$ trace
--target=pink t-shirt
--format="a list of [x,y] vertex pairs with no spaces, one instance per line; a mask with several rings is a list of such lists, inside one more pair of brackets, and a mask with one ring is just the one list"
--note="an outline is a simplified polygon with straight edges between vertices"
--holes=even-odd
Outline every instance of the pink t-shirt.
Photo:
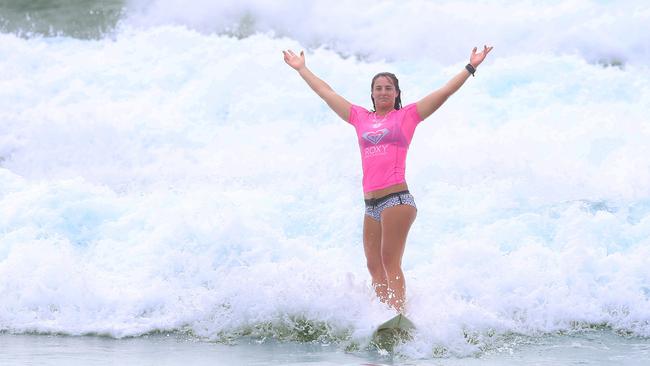
[[393,110],[385,116],[378,116],[362,107],[353,104],[350,111],[349,122],[356,128],[361,155],[363,172],[363,187],[364,193],[384,188],[396,184],[405,182],[405,163],[408,149],[416,127],[421,120],[414,102],[398,110]]

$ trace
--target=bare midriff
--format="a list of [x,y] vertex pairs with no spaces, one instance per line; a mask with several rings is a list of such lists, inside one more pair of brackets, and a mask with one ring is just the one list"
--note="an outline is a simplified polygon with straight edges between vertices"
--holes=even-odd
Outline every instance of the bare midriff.
[[406,190],[408,190],[408,186],[407,186],[406,182],[397,184],[384,188],[377,190],[364,193],[364,199],[369,199],[380,198],[389,194]]

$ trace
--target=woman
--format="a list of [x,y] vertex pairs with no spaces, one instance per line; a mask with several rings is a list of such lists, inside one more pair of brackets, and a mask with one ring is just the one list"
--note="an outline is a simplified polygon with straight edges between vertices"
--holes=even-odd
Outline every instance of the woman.
[[304,51],[298,56],[292,50],[283,51],[285,62],[299,73],[306,82],[341,118],[355,127],[362,156],[363,185],[366,208],[363,225],[363,239],[366,258],[374,289],[379,299],[400,313],[404,311],[405,293],[405,282],[401,266],[401,262],[408,232],[416,216],[416,205],[404,178],[406,154],[416,126],[434,112],[454,93],[459,89],[493,48],[485,46],[479,54],[476,47],[472,50],[469,64],[446,84],[415,103],[402,107],[398,79],[392,73],[380,73],[373,78],[371,84],[371,97],[374,108],[372,112],[352,104],[338,94],[326,83],[315,75],[306,67]]

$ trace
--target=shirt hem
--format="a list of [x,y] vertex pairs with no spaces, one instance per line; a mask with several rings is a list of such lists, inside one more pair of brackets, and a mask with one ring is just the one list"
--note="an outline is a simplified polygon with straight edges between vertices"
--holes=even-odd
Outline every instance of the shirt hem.
[[370,189],[363,188],[363,194],[378,190],[384,189],[391,186],[403,183],[407,183],[406,182],[405,178],[404,180],[389,183],[375,187],[371,187]]

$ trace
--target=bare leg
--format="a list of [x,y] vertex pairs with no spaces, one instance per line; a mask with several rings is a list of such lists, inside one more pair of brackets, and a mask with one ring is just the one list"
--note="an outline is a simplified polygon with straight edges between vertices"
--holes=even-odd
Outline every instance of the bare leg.
[[382,263],[381,252],[382,229],[380,222],[373,219],[369,215],[364,215],[363,232],[364,251],[367,259],[367,266],[371,276],[373,287],[378,297],[382,302],[387,303],[388,297],[388,286],[386,278],[386,274]]
[[415,219],[417,211],[413,206],[407,205],[398,205],[383,210],[381,217],[381,255],[382,265],[386,275],[386,279],[388,287],[388,304],[399,312],[403,312],[405,299],[405,281],[401,266],[402,258],[406,242],[407,236],[411,226]]

